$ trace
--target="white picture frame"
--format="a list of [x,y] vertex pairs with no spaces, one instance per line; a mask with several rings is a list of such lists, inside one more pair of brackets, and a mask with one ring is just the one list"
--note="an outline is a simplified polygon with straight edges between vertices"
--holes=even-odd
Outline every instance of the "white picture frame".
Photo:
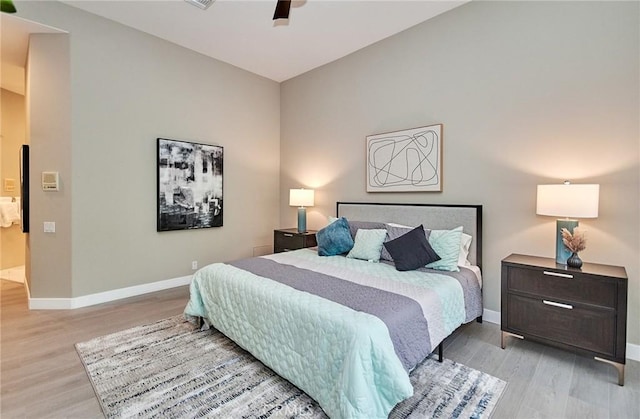
[[366,137],[366,184],[367,192],[442,192],[442,142],[443,124],[436,124],[427,126],[380,134],[371,135]]

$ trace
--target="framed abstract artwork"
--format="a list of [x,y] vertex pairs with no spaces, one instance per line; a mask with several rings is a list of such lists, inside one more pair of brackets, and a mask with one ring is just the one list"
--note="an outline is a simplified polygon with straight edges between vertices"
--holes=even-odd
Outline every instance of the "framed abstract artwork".
[[219,227],[223,225],[223,147],[169,139],[157,138],[157,231],[165,231]]
[[442,123],[429,126],[367,136],[366,141],[366,151],[367,155],[366,168],[366,174],[367,192],[442,192]]

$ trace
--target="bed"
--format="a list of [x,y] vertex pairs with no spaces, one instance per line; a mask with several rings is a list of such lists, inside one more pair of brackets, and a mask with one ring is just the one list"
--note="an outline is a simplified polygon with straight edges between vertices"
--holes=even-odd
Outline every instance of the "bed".
[[[482,228],[482,207],[478,205],[421,205],[338,202],[335,220],[318,233],[318,247],[206,266],[195,273],[190,290],[190,299],[185,311],[186,316],[218,329],[277,373],[313,397],[331,418],[385,418],[396,404],[414,394],[409,379],[409,372],[437,348],[442,356],[442,341],[462,324],[482,318],[481,282]],[[409,236],[422,240],[425,235],[435,248],[445,256],[444,238],[472,237],[466,248],[454,254],[464,253],[464,261],[456,259],[456,269],[443,270],[441,264],[448,255],[427,265],[436,268],[399,269],[405,254],[414,253],[405,246]],[[389,242],[394,234],[395,242],[382,247],[394,250],[394,257],[374,263],[366,257],[351,256],[357,248],[371,254],[371,240],[362,238],[374,236]],[[353,242],[347,258],[344,254],[319,256],[328,249],[335,230],[342,229],[346,222]],[[404,244],[400,253],[393,245]],[[458,238],[458,249],[465,239]]]

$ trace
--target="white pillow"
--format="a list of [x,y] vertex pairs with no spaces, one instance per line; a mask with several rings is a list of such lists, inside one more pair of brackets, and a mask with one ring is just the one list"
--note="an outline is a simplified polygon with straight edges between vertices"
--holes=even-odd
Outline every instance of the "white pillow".
[[339,219],[337,217],[329,216],[328,217],[328,221],[327,225],[329,225],[336,221],[337,220]]
[[413,227],[405,225],[394,223],[385,223],[388,225],[392,227],[404,228],[408,228],[411,229],[415,228],[415,226]]
[[468,256],[473,237],[465,233],[462,233],[461,238],[459,254],[458,263],[459,266],[472,266],[468,259]]
[[368,230],[364,229],[358,229],[355,238],[354,245],[350,252],[348,253],[347,258],[352,258],[366,260],[370,262],[378,262],[380,258],[383,243],[386,237],[387,231],[386,229],[372,229]]

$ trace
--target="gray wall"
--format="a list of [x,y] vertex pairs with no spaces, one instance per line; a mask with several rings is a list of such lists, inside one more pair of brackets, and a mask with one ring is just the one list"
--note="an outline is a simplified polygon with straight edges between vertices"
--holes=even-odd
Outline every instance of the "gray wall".
[[[640,40],[639,3],[591,2],[480,2],[474,1],[344,58],[281,84],[281,166],[280,221],[283,226],[295,226],[295,210],[287,205],[289,187],[316,187],[316,206],[309,210],[309,228],[320,228],[335,211],[336,200],[384,202],[465,203],[484,204],[484,300],[486,309],[500,311],[500,260],[513,252],[555,257],[555,219],[535,215],[536,184],[570,181],[601,184],[600,218],[580,221],[588,235],[587,249],[580,255],[586,261],[626,266],[630,279],[628,341],[639,345],[640,335],[636,321],[640,316],[639,269],[640,101],[639,62]],[[436,123],[444,123],[443,193],[365,193],[365,136]]]
[[[57,2],[21,2],[18,16],[70,32],[69,47],[71,86],[61,100],[70,100],[69,138],[53,142],[56,158],[43,153],[33,157],[32,177],[44,170],[60,170],[63,192],[48,192],[49,202],[41,202],[33,221],[31,243],[31,297],[74,297],[192,274],[191,261],[196,259],[200,265],[253,255],[253,247],[271,245],[273,228],[278,227],[280,100],[279,84],[148,35]],[[196,141],[224,146],[224,227],[211,229],[156,233],[156,141],[157,137]],[[58,234],[36,236],[44,220],[57,222]],[[60,265],[42,253],[36,256],[36,247],[41,245],[60,256]],[[69,207],[69,217],[58,215],[58,206]]]
[[[69,94],[71,86],[69,34],[35,34],[30,37],[26,88],[30,174],[29,185],[30,191],[28,248],[26,273],[32,297],[69,297],[72,291],[72,256],[69,245],[72,235],[72,173],[71,150],[73,146],[71,132],[71,102]],[[60,192],[44,192],[41,187],[41,171],[59,171],[61,179]],[[56,222],[55,233],[43,233],[44,221]]]

